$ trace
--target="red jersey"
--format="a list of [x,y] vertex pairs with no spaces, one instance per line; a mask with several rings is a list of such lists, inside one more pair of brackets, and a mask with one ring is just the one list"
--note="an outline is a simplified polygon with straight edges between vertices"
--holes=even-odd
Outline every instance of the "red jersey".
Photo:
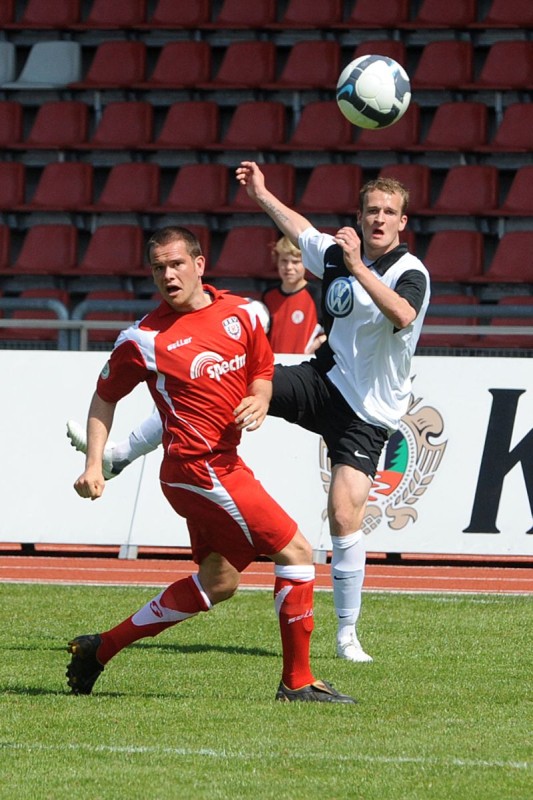
[[269,289],[265,292],[262,298],[270,313],[271,318],[269,334],[269,340],[274,353],[305,353],[313,340],[323,330],[319,322],[316,302],[308,285],[296,292],[288,294],[283,292],[280,286]]
[[247,394],[250,383],[257,379],[273,380],[273,354],[261,324],[246,299],[203,285],[213,298],[212,304],[196,311],[180,314],[164,302],[138,322],[120,334],[111,355],[98,380],[97,393],[104,401],[116,403],[142,381],[146,383],[162,418],[163,428],[163,443],[166,455],[183,459],[236,449],[242,434],[236,427],[233,410]]

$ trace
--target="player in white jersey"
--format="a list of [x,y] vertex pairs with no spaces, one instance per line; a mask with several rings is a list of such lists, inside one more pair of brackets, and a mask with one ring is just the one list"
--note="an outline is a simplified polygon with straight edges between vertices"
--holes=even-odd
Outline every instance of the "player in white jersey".
[[160,472],[161,489],[175,511],[186,519],[198,572],[171,584],[135,613],[108,631],[76,637],[67,645],[72,658],[67,670],[68,684],[74,694],[89,694],[105,665],[125,647],[146,636],[152,636],[231,597],[238,588],[240,573],[260,555],[266,555],[275,563],[275,604],[282,642],[283,668],[276,700],[351,703],[355,701],[312,675],[309,652],[313,620],[314,569],[311,546],[286,512],[273,500],[236,452],[243,430],[255,431],[264,421],[271,395],[273,354],[263,329],[246,301],[202,283],[205,262],[197,238],[187,229],[175,226],[157,231],[148,242],[147,251],[154,281],[163,300],[159,306],[121,334],[98,380],[89,411],[86,467],[74,485],[79,496],[96,500],[103,493],[102,457],[117,403],[142,381],[147,385],[162,421],[164,455]]
[[[266,189],[262,172],[255,162],[243,162],[237,170],[237,178],[282,231],[302,252],[303,265],[322,281],[323,324],[328,338],[311,361],[289,366],[276,365],[269,413],[322,435],[326,443],[333,470],[328,499],[328,512],[332,545],[332,576],[336,614],[338,618],[337,656],[355,662],[373,661],[359,643],[356,626],[360,611],[366,552],[361,528],[369,493],[383,446],[407,409],[411,387],[410,367],[429,301],[430,285],[427,268],[400,243],[400,233],[407,224],[408,191],[396,180],[381,177],[362,186],[356,228],[345,226],[334,236],[318,232],[306,218],[284,205]],[[147,419],[114,451],[107,451],[108,475],[157,446],[160,436],[157,420]],[[83,450],[83,435],[72,426],[69,435],[74,445]]]

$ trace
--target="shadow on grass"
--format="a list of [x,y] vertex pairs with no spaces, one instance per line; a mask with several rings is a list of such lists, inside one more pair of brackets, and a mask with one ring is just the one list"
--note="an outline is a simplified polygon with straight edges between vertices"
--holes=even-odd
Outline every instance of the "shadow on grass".
[[[150,650],[157,650],[162,652],[180,654],[214,653],[218,652],[231,655],[279,657],[280,651],[272,651],[262,648],[253,648],[231,645],[218,645],[206,643],[192,644],[164,644],[152,642],[136,642],[129,646],[127,650],[137,649]],[[64,653],[68,660],[69,654],[66,645],[60,646],[45,647],[37,645],[21,645],[5,647],[4,651],[40,652],[59,652]]]

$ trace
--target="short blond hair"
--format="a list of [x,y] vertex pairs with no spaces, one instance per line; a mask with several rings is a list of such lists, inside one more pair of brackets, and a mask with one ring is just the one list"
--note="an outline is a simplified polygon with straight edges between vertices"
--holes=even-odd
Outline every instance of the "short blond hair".
[[389,194],[396,194],[400,196],[402,204],[401,209],[402,214],[406,213],[409,201],[409,191],[401,182],[391,177],[382,176],[369,181],[362,186],[359,193],[360,199],[360,210],[363,211],[366,197],[370,191],[379,190]]
[[277,241],[273,247],[273,252],[274,258],[278,255],[288,255],[295,258],[301,259],[301,250],[296,247],[287,236],[284,235]]

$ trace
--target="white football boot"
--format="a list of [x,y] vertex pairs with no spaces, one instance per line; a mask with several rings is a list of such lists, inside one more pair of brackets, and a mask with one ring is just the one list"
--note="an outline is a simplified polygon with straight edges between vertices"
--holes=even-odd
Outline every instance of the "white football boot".
[[[102,470],[105,480],[110,480],[120,473],[129,462],[118,463],[114,463],[113,458],[113,450],[115,446],[114,442],[108,441],[106,444],[103,455]],[[87,440],[86,431],[80,424],[73,420],[67,421],[67,435],[72,446],[78,451],[84,454],[87,454]]]
[[364,651],[356,635],[353,635],[353,637],[346,641],[337,643],[337,657],[356,663],[373,663],[373,658]]

